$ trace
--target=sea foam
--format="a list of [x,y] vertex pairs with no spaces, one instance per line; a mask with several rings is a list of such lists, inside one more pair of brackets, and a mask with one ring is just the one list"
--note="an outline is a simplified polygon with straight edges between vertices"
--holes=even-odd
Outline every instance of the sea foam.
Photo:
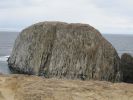
[[0,61],[7,61],[9,57],[10,56],[1,56],[0,59]]

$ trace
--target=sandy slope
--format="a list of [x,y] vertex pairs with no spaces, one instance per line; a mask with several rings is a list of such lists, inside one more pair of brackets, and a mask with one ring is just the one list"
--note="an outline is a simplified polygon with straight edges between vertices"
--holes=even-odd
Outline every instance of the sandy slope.
[[35,76],[17,75],[13,75],[9,76],[1,75],[0,78],[0,100],[133,100],[133,84],[119,83],[117,83],[113,84],[108,82],[94,81],[89,81],[71,80],[66,80],[50,79],[46,79],[39,77]]

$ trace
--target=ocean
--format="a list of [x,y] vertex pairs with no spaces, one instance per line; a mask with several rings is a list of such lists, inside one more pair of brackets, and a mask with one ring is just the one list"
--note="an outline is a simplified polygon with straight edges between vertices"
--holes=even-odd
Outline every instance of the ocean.
[[[10,72],[7,65],[7,61],[6,63],[8,57],[9,57],[13,47],[13,45],[17,36],[20,33],[18,32],[0,32],[0,73],[9,74],[10,74]],[[129,54],[133,55],[133,35],[129,35],[125,34],[126,35],[118,34],[103,34],[103,35],[116,49],[120,57],[123,53],[131,53]]]
[[124,53],[131,53],[129,54],[133,55],[133,35],[129,34],[103,34],[104,37],[114,46],[118,53],[121,58],[121,55]]
[[7,65],[7,61],[6,63],[8,57],[9,57],[10,54],[12,50],[14,42],[16,38],[19,33],[17,32],[0,32],[0,73],[9,74],[10,72]]

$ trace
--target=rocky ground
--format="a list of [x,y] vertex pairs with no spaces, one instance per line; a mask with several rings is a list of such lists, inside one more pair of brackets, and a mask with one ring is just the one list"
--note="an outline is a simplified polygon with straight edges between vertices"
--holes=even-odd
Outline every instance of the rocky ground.
[[46,79],[42,77],[35,76],[21,75],[9,75],[11,76],[5,75],[0,75],[0,100],[133,100],[133,84],[119,83],[113,83],[102,81],[90,81],[72,80]]

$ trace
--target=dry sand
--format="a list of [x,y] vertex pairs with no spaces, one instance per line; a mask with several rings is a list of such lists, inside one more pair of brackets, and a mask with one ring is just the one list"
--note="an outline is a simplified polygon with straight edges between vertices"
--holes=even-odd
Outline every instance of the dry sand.
[[9,75],[11,76],[5,75],[0,75],[0,100],[133,100],[133,84],[121,83],[113,83],[102,81],[90,81],[72,80],[46,79],[42,77],[33,76],[21,75]]

